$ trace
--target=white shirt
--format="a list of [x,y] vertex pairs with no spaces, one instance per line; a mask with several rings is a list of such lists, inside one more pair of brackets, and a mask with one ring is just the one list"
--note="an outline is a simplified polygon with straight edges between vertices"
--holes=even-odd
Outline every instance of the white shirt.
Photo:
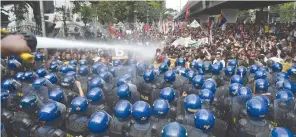
[[279,63],[285,61],[283,59],[276,57],[272,57],[270,58],[269,59],[269,60],[273,60],[275,62]]
[[224,68],[225,66],[225,62],[226,61],[222,60],[219,61],[215,59],[213,62],[213,64],[217,62],[221,62],[223,65]]

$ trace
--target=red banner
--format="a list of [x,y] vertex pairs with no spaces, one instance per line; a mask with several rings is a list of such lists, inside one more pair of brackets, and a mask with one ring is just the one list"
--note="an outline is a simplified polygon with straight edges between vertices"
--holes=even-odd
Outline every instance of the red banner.
[[186,6],[186,10],[185,17],[185,21],[187,21],[189,14],[189,5],[187,1]]

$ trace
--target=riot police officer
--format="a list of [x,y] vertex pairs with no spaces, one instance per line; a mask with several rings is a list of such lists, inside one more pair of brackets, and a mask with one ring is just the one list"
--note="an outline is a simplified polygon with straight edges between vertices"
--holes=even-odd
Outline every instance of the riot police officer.
[[134,103],[140,100],[140,96],[139,92],[136,91],[131,89],[130,88],[128,84],[123,84],[121,85],[117,88],[117,92],[118,100],[128,100],[132,103]]
[[199,130],[193,127],[185,125],[180,125],[182,124],[175,122],[171,122],[173,123],[169,123],[165,125],[162,129],[161,134],[162,137],[201,137],[203,135],[202,131]]
[[176,95],[179,96],[183,94],[184,90],[183,87],[184,89],[184,83],[183,81],[176,78],[176,75],[174,71],[171,70],[167,70],[169,71],[165,72],[164,77],[164,81],[166,82],[162,83],[162,87],[171,87],[175,89],[176,91]]
[[223,80],[224,82],[223,78],[224,77],[222,72],[221,74],[222,67],[224,66],[222,66],[217,63],[216,63],[212,65],[211,70],[212,76],[210,77],[216,81],[216,87],[219,87],[223,85]]
[[42,77],[46,76],[48,72],[47,71],[45,68],[41,67],[42,68],[38,68],[35,73],[39,76],[37,77]]
[[89,120],[88,125],[89,131],[92,133],[86,137],[109,137],[109,130],[110,124],[112,120],[111,116],[107,113],[103,111],[98,111],[100,112],[94,112],[96,113],[92,114]]
[[66,95],[64,91],[60,88],[56,88],[50,91],[48,97],[50,97],[48,98],[57,102],[59,102],[63,104],[67,107],[70,107],[71,105],[71,101],[73,101],[69,99],[73,99],[77,96],[79,95],[75,94],[68,94]]
[[[8,105],[10,104],[9,97],[9,93],[7,91],[3,91],[3,90],[2,88],[1,95],[1,123],[5,125],[5,128],[9,136],[12,134],[12,127],[10,126],[10,122],[14,112],[13,112],[11,107],[9,107],[13,105]],[[15,106],[13,106],[13,110],[14,108],[15,110]]]
[[242,77],[243,81],[243,85],[246,85],[248,83],[247,70],[244,66],[239,66],[237,69],[236,74]]
[[87,66],[80,66],[78,70],[78,74],[80,75],[77,76],[77,80],[81,82],[81,86],[83,90],[84,91],[88,91],[88,85],[89,81],[88,74],[89,76],[89,71]]
[[148,137],[152,136],[152,131],[153,123],[154,122],[150,121],[151,111],[151,109],[149,104],[143,101],[139,101],[134,104],[133,103],[132,110],[132,115],[135,121],[135,123],[131,126],[130,131],[125,134],[125,136],[130,137],[134,137],[139,136],[144,137]]
[[48,89],[50,91],[54,89],[59,87],[57,84],[59,83],[58,79],[56,75],[57,74],[52,73],[48,73],[44,78],[48,81],[46,81],[46,86]]
[[[214,114],[209,111],[205,109],[202,109],[200,110],[195,113],[194,122],[194,126],[198,129],[202,131],[206,136],[212,136],[214,135],[210,132],[214,127],[215,123],[215,119],[216,119],[214,115]],[[224,133],[220,133],[219,137],[224,135],[220,135]]]
[[224,80],[225,78],[224,85],[225,85],[229,84],[231,77],[235,74],[235,70],[234,66],[229,66],[225,68],[224,73]]
[[34,135],[36,137],[53,136],[66,137],[66,133],[60,129],[64,128],[64,118],[63,114],[65,113],[66,109],[66,108],[56,102],[50,102],[43,106],[38,113],[38,117],[40,121],[44,121],[45,122],[43,126],[40,127],[35,130]]
[[97,109],[98,110],[103,110],[109,114],[113,114],[110,108],[107,103],[104,93],[102,90],[103,89],[98,88],[94,88],[90,90],[87,94],[87,98],[89,101],[91,106],[89,107],[93,107]]
[[273,129],[272,130],[270,133],[270,137],[294,137],[295,136],[289,129],[281,127],[277,127]]
[[123,137],[124,137],[125,133],[127,133],[130,129],[134,121],[131,120],[131,114],[132,104],[128,101],[126,100],[122,100],[118,102],[114,108],[114,114],[113,119],[110,124],[110,136]]
[[290,67],[287,72],[291,81],[294,83],[296,83],[296,66],[294,65],[295,66]]
[[200,91],[204,82],[204,77],[201,75],[197,75],[195,76],[194,76],[192,80],[192,84],[189,84],[185,85],[184,93],[185,91],[186,93],[187,94],[194,94],[199,95],[200,93]]
[[[74,77],[72,76],[67,76],[63,78],[61,82],[61,88],[66,95],[68,97],[75,97],[79,95],[81,95],[81,90],[83,94],[83,92],[81,88],[80,90],[77,85]],[[69,99],[67,100],[71,100],[74,98],[67,98]]]
[[35,68],[38,68],[46,66],[44,64],[44,55],[41,53],[37,52],[34,57],[35,64]]

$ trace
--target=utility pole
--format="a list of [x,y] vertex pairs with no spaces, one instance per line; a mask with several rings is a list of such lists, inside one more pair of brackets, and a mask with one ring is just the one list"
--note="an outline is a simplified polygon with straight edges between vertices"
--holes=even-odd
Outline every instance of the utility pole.
[[40,7],[40,11],[41,19],[42,29],[42,33],[43,37],[46,37],[46,30],[45,26],[44,13],[43,1],[41,0],[39,1]]
[[68,35],[66,22],[66,16],[65,9],[66,11],[65,6],[62,6],[63,17],[64,31],[64,35],[67,39]]

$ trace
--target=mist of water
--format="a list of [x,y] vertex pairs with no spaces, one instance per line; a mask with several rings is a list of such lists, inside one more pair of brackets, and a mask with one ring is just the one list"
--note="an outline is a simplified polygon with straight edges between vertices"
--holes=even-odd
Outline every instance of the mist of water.
[[86,41],[69,40],[53,38],[39,37],[37,37],[37,43],[38,41],[37,48],[55,48],[59,49],[72,48],[82,49],[91,48],[113,48],[123,50],[132,51],[137,53],[146,58],[152,58],[155,54],[155,52],[158,47],[156,46],[145,46],[137,44],[116,44],[98,43]]

